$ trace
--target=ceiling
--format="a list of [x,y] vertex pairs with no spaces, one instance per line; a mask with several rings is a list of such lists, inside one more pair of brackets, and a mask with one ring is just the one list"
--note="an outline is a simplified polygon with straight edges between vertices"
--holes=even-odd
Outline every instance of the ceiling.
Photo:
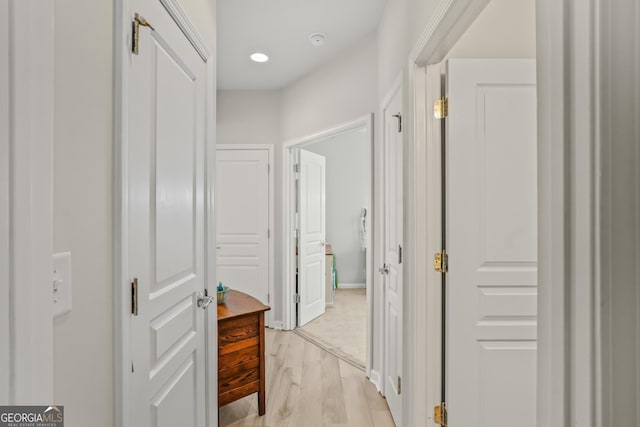
[[[372,37],[383,11],[385,0],[217,0],[218,57],[218,90],[267,90],[280,89],[299,79],[366,36]],[[310,42],[309,35],[320,32],[328,36],[323,46],[317,47]],[[267,63],[255,63],[248,57],[256,51],[269,55],[270,59]]]

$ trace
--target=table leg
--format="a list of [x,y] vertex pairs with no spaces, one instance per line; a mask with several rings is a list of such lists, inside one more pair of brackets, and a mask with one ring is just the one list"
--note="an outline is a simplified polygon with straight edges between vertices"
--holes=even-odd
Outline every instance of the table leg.
[[266,411],[266,407],[265,382],[266,382],[265,375],[265,334],[264,313],[260,313],[259,318],[260,340],[259,338],[260,352],[260,388],[258,394],[258,403],[259,415],[264,415]]

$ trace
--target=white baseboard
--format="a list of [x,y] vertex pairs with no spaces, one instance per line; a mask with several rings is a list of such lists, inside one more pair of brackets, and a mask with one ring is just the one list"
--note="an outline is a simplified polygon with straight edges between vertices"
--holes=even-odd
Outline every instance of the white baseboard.
[[339,282],[337,290],[342,289],[359,289],[366,288],[366,283],[343,283]]
[[283,322],[281,321],[273,321],[271,325],[272,328],[278,330],[284,330]]
[[382,393],[381,386],[381,377],[380,373],[372,369],[370,373],[370,380],[376,387],[378,391],[378,392]]

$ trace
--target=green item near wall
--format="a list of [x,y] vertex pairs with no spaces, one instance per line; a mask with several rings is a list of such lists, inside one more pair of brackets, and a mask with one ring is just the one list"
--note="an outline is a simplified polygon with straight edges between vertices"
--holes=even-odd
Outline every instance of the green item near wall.
[[332,266],[333,284],[333,288],[336,289],[338,288],[338,275],[336,265],[336,257],[337,256],[333,255]]

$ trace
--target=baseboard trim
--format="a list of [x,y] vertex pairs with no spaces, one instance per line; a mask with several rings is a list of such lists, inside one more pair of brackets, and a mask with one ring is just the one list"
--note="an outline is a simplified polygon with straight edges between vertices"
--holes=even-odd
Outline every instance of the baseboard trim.
[[282,321],[273,321],[271,325],[272,328],[278,330],[284,330],[284,326]]
[[370,377],[369,378],[371,382],[375,385],[378,391],[382,394],[381,385],[381,377],[380,373],[375,370],[372,369],[370,373]]
[[340,283],[339,281],[337,290],[342,289],[362,289],[366,288],[366,283]]

